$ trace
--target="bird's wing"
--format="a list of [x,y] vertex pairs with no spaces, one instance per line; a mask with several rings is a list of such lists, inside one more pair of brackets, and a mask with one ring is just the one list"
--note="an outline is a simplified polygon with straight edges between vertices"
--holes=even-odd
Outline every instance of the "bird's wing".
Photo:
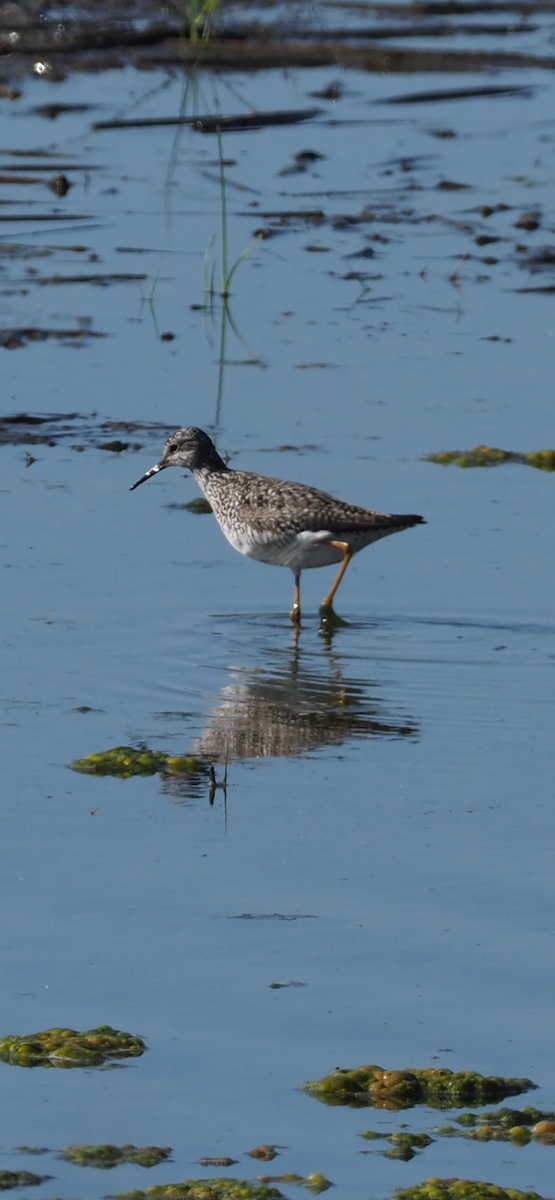
[[349,505],[318,489],[285,481],[264,478],[264,487],[258,487],[251,477],[248,489],[235,508],[236,516],[247,523],[259,533],[274,532],[278,523],[288,532],[318,531],[328,529],[335,534],[345,533],[354,529],[366,530],[398,527],[399,519],[353,505]]

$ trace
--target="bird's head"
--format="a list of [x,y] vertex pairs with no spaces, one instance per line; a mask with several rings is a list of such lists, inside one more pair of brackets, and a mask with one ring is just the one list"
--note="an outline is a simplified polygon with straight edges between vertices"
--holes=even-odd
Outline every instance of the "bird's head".
[[133,490],[153,475],[170,466],[174,465],[194,471],[205,467],[219,470],[225,469],[225,465],[218,454],[212,441],[208,435],[200,429],[195,427],[186,427],[178,430],[169,437],[165,444],[161,460],[146,472],[129,490]]

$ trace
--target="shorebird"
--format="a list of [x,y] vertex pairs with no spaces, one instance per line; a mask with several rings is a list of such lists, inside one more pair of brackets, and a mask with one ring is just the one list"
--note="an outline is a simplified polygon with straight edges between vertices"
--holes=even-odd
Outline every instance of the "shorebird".
[[385,514],[344,502],[312,486],[273,478],[259,474],[231,469],[222,460],[208,434],[195,427],[178,429],[166,442],[161,460],[132,485],[131,491],[166,467],[175,466],[190,469],[198,485],[209,502],[219,525],[230,544],[242,554],[270,564],[289,567],[294,575],[294,602],[290,617],[296,625],[301,620],[300,577],[302,570],[340,563],[339,572],[320,609],[322,618],[334,618],[333,601],[351,558],[364,547],[388,535],[425,522],[422,516]]

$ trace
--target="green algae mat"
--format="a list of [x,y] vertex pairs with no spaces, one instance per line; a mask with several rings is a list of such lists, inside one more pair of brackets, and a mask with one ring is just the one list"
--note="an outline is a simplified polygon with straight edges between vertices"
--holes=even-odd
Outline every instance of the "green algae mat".
[[164,1148],[153,1146],[137,1147],[131,1144],[127,1144],[121,1147],[109,1144],[102,1145],[75,1145],[64,1147],[58,1156],[61,1159],[83,1167],[93,1167],[103,1169],[111,1169],[123,1163],[130,1163],[147,1168],[151,1168],[168,1159],[171,1153],[171,1147]]
[[222,1179],[187,1180],[173,1184],[149,1187],[146,1191],[134,1191],[116,1194],[116,1200],[282,1200],[282,1193],[276,1188],[239,1179],[221,1178]]
[[532,1107],[527,1107],[521,1110],[504,1107],[498,1110],[478,1114],[469,1112],[455,1118],[458,1129],[453,1126],[438,1127],[435,1131],[439,1136],[450,1137],[460,1137],[476,1141],[506,1141],[516,1145],[528,1145],[532,1140],[544,1145],[555,1145],[555,1112],[542,1112]]
[[140,1037],[117,1030],[108,1025],[103,1025],[84,1032],[66,1028],[54,1028],[41,1032],[22,1036],[11,1035],[0,1038],[0,1059],[9,1064],[27,1067],[41,1066],[73,1067],[96,1066],[111,1058],[137,1057],[143,1054],[146,1047],[144,1042]]
[[471,450],[463,451],[448,451],[426,455],[424,460],[442,465],[449,465],[453,463],[462,468],[483,467],[497,466],[506,463],[514,463],[528,466],[544,471],[551,472],[555,471],[555,450],[548,449],[535,452],[521,453],[480,445]]
[[2,1170],[0,1173],[0,1190],[8,1190],[14,1188],[38,1185],[52,1177],[48,1175],[38,1175],[25,1171],[16,1171]]
[[363,1139],[371,1141],[376,1140],[388,1140],[391,1144],[391,1150],[382,1151],[383,1156],[394,1160],[409,1161],[421,1150],[432,1144],[434,1139],[426,1133],[418,1133],[400,1132],[389,1134],[368,1130],[359,1134]]
[[331,1105],[371,1106],[395,1110],[408,1108],[421,1104],[440,1109],[457,1108],[466,1104],[481,1105],[497,1101],[533,1089],[536,1085],[529,1079],[491,1076],[485,1077],[473,1071],[454,1072],[446,1068],[433,1068],[402,1070],[388,1070],[372,1064],[353,1069],[338,1069],[320,1080],[307,1083],[303,1089],[324,1103]]
[[287,1185],[301,1186],[307,1189],[314,1195],[319,1195],[334,1185],[320,1173],[313,1173],[305,1177],[295,1173],[285,1173],[277,1175],[262,1175],[257,1177],[260,1183],[265,1184],[272,1182],[283,1183]]
[[397,1189],[395,1193],[395,1200],[545,1200],[537,1192],[525,1192],[510,1188],[504,1189],[487,1182],[467,1180],[430,1178],[421,1184],[405,1189]]
[[196,774],[199,770],[199,761],[189,756],[174,756],[144,748],[137,749],[129,746],[117,746],[103,752],[93,753],[71,763],[71,769],[77,772],[101,776],[113,776],[121,778],[129,778],[133,776],[150,776],[160,772],[175,774]]

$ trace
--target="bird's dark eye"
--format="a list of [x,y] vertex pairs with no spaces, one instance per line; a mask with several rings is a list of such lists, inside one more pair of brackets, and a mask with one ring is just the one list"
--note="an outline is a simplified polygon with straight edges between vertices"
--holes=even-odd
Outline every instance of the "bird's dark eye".
[[171,443],[169,446],[169,451],[173,453],[174,452],[178,449],[178,447],[177,443]]

